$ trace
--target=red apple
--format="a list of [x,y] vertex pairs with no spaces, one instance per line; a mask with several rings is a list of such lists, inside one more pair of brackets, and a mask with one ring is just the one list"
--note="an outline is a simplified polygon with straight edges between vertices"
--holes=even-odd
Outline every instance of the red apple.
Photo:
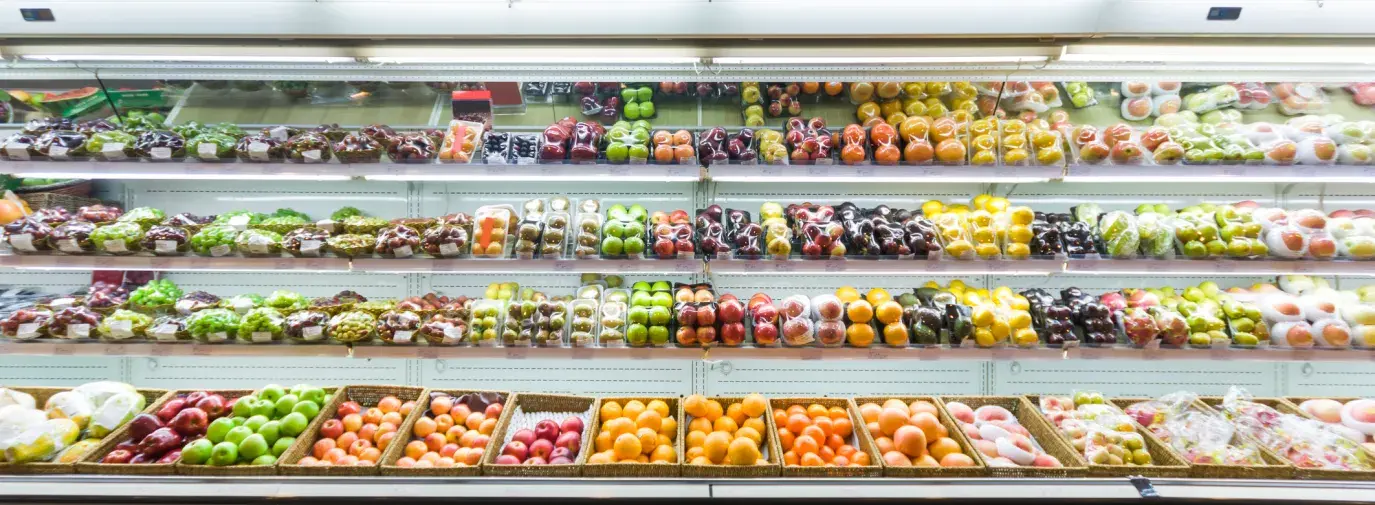
[[558,422],[550,420],[542,420],[537,423],[534,432],[535,436],[537,440],[546,440],[551,443],[557,440],[560,431]]
[[744,309],[738,300],[733,298],[728,300],[723,297],[718,306],[719,310],[719,319],[725,323],[738,323],[742,321],[744,317]]
[[710,305],[705,305],[703,306],[699,306],[696,312],[696,324],[699,326],[711,326],[715,324],[717,318],[716,309]]
[[188,394],[185,398],[185,404],[189,406],[194,406],[202,399],[209,395],[209,393],[202,391],[196,391]]
[[522,464],[526,465],[533,466],[547,465],[548,463],[544,458],[540,457],[531,457]]
[[572,431],[565,431],[559,435],[554,445],[556,447],[555,452],[550,454],[549,459],[556,457],[558,449],[563,449],[572,453],[576,454],[580,448],[581,438],[580,433]]
[[[167,423],[167,426],[176,431],[180,436],[187,437],[205,433],[209,422],[207,412],[199,408],[186,408],[176,415],[172,420]],[[201,402],[203,403],[213,397],[211,397]]]
[[[584,424],[581,418],[574,416],[570,416],[563,421],[560,425],[560,430],[563,432],[573,432],[580,435],[583,432]],[[556,446],[561,446],[560,444],[556,443]]]
[[532,460],[533,458],[547,459],[554,448],[553,442],[543,439],[539,439],[529,446],[529,454]]
[[217,394],[210,394],[201,399],[193,405],[203,411],[206,416],[212,420],[226,415],[228,412],[225,405],[226,402],[222,396]]
[[518,430],[512,437],[510,441],[522,443],[526,448],[537,439],[533,430],[527,429]]
[[116,449],[107,454],[101,461],[101,463],[108,464],[127,464],[134,457],[133,453],[127,450],[121,449]]
[[716,341],[717,335],[714,327],[700,327],[696,329],[696,339],[699,344],[708,344]]
[[174,398],[166,403],[157,411],[156,416],[164,423],[169,421],[186,406],[188,405],[186,398]]
[[676,318],[679,324],[683,326],[692,326],[696,325],[697,318],[696,313],[698,308],[689,303],[684,302],[680,302],[679,306],[675,308],[677,311]]
[[164,423],[156,416],[151,414],[141,413],[133,418],[129,423],[130,431],[130,438],[133,440],[141,440],[149,434],[158,429],[164,427]]
[[322,437],[333,439],[338,439],[344,432],[344,428],[341,421],[338,419],[331,419],[324,422],[320,429],[320,433]]
[[778,311],[773,305],[763,305],[756,308],[752,309],[755,321],[776,322],[778,317]]
[[551,463],[558,460],[561,458],[570,460],[574,457],[576,453],[571,451],[567,448],[563,447],[555,447],[548,458],[552,465],[558,463]]
[[664,258],[670,258],[674,256],[676,252],[676,247],[674,243],[671,239],[663,238],[658,238],[654,244],[653,249],[658,256]]
[[743,323],[735,322],[733,323],[727,323],[723,324],[720,333],[721,340],[724,345],[736,346],[742,344],[745,337],[745,331]]
[[695,329],[689,326],[682,326],[677,330],[675,338],[678,344],[684,346],[689,346],[696,345],[697,342]]
[[777,340],[778,336],[778,329],[776,325],[772,324],[762,326],[756,325],[753,330],[756,342],[759,343],[771,343]]
[[507,454],[502,454],[495,459],[495,464],[502,465],[517,465],[521,464],[521,459],[513,455]]
[[528,454],[528,450],[527,445],[519,441],[513,440],[503,447],[502,455],[507,456],[511,456],[517,458],[518,462],[525,460]]
[[336,416],[341,419],[346,416],[352,414],[361,414],[363,410],[361,405],[354,401],[348,401],[341,403],[337,411]]

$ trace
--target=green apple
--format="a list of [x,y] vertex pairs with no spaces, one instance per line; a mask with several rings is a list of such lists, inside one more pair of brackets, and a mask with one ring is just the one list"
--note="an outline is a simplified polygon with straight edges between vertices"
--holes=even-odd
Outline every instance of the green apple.
[[607,237],[623,238],[625,236],[625,221],[612,219],[606,223],[603,228],[603,235]]
[[253,432],[257,432],[260,428],[270,420],[269,416],[256,415],[247,419],[243,426]]
[[300,435],[306,428],[309,422],[303,414],[295,412],[286,415],[281,420],[280,431],[282,435],[290,436],[294,437]]
[[263,436],[259,434],[254,434],[249,436],[237,445],[240,458],[247,460],[251,460],[265,454],[269,453],[270,447]]
[[292,408],[297,404],[299,400],[297,396],[290,394],[286,394],[275,402],[275,414],[274,418],[279,418],[287,414],[292,412]]
[[312,401],[300,401],[292,408],[292,412],[297,412],[303,414],[309,420],[313,420],[319,413],[320,409],[319,405]]
[[238,445],[232,442],[226,441],[214,445],[211,451],[209,459],[209,464],[213,466],[230,466],[235,464],[238,460]]
[[671,291],[671,286],[669,282],[665,281],[655,281],[651,286],[650,291],[655,292],[666,292]]
[[647,291],[641,291],[637,290],[632,293],[629,303],[632,307],[648,307],[652,305],[652,295]]
[[641,220],[630,220],[625,223],[624,228],[623,238],[630,237],[643,237],[644,233],[644,226]]
[[1144,203],[1137,206],[1135,210],[1135,214],[1138,215],[1155,212],[1155,207],[1151,204]]
[[630,127],[633,130],[642,130],[647,131],[652,130],[653,127],[649,121],[642,120],[638,120],[631,124]]
[[[629,322],[635,324],[644,324],[648,322],[649,316],[649,308],[642,306],[636,306],[629,309],[627,318]],[[648,295],[644,293],[636,293],[639,294],[643,294]]]
[[622,89],[620,93],[623,102],[628,104],[633,102],[637,98],[638,94],[636,89],[627,87]]
[[1155,209],[1155,212],[1162,214],[1169,214],[1170,212],[1169,206],[1167,204],[1159,203],[1154,205]]
[[646,281],[638,281],[633,283],[631,287],[632,291],[651,291],[651,284]]
[[257,430],[256,434],[261,435],[269,446],[275,443],[280,437],[280,421],[269,421]]
[[630,156],[628,146],[621,142],[616,141],[609,144],[606,151],[607,160],[615,162],[621,162],[626,160]]
[[603,239],[601,249],[602,254],[615,256],[623,253],[624,244],[622,239],[609,235]]
[[646,101],[638,104],[639,114],[640,117],[650,118],[655,116],[656,110],[654,103]]
[[649,149],[646,145],[640,144],[636,144],[629,147],[629,157],[636,160],[643,161],[647,160],[650,154]]
[[617,128],[621,128],[629,130],[633,127],[632,123],[623,120],[619,120],[612,124],[613,129]]
[[258,466],[270,466],[276,463],[277,459],[275,455],[269,454],[266,454],[259,456],[251,461],[249,465]]
[[673,305],[673,297],[666,291],[660,291],[654,293],[652,296],[652,302],[654,306],[667,309]]
[[239,398],[235,403],[232,409],[232,415],[239,417],[247,417],[251,416],[251,406],[257,401],[257,397],[250,395]]
[[323,388],[313,387],[307,387],[299,396],[301,401],[308,402],[312,402],[318,405],[324,405],[326,393]]
[[640,116],[640,109],[638,105],[634,103],[626,103],[622,112],[625,118],[630,119],[638,119]]
[[626,337],[629,343],[633,345],[642,345],[647,341],[648,331],[644,324],[630,324],[626,333]]
[[661,306],[655,306],[649,309],[648,317],[650,325],[660,326],[667,325],[671,318],[671,312],[667,307]]
[[192,442],[184,447],[181,454],[181,462],[189,464],[198,465],[203,464],[210,460],[213,449],[216,443],[211,441],[207,435],[207,438],[203,438]]
[[231,443],[236,446],[249,436],[253,435],[254,431],[246,426],[240,426],[233,428],[226,434],[223,442]]
[[226,436],[235,426],[234,422],[231,418],[221,417],[210,423],[206,432],[206,438],[213,443],[218,443],[224,441]]
[[293,437],[280,437],[272,444],[272,455],[279,457],[290,448],[296,439]]
[[662,345],[668,342],[669,334],[667,326],[653,326],[648,329],[649,341],[654,345]]
[[642,223],[645,221],[648,215],[646,208],[639,204],[632,204],[628,210],[628,214],[631,220],[638,221]]
[[624,239],[624,243],[623,245],[625,254],[630,255],[634,255],[642,253],[644,250],[644,240],[638,235],[630,236]]
[[287,394],[282,386],[274,384],[267,385],[257,395],[258,397],[271,402],[274,402]]
[[608,208],[607,213],[608,218],[614,220],[626,220],[626,216],[629,214],[627,208],[621,204],[615,204]]
[[648,101],[653,98],[653,89],[646,86],[642,86],[637,89],[636,99],[642,102]]
[[238,426],[243,426],[247,419],[248,418],[242,417],[237,417],[237,416],[232,418],[233,426],[237,427]]
[[274,415],[276,410],[275,401],[263,398],[254,403],[251,409],[252,416],[270,417]]

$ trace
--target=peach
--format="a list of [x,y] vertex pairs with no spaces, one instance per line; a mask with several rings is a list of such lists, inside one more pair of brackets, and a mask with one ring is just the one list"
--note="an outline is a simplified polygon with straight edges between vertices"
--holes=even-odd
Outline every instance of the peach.
[[938,460],[934,458],[929,454],[925,454],[913,461],[913,466],[924,467],[936,467],[940,466]]
[[862,419],[865,423],[878,422],[878,417],[882,410],[880,406],[874,403],[865,403],[859,407]]
[[909,424],[922,430],[927,440],[935,440],[941,437],[940,430],[941,426],[935,415],[927,412],[919,412],[912,415],[909,420]]
[[1320,420],[1327,423],[1339,423],[1341,420],[1340,412],[1342,407],[1342,403],[1329,399],[1311,399],[1303,402],[1299,405],[1300,409]]
[[946,404],[947,411],[957,420],[963,423],[971,423],[975,422],[975,419],[973,410],[965,404],[958,402],[951,402]]
[[991,458],[998,456],[997,447],[994,442],[985,440],[973,440],[972,443],[973,447],[981,453]]
[[1059,460],[1052,456],[1044,453],[1042,453],[1037,455],[1033,461],[1032,465],[1038,467],[1059,467],[1063,466]]
[[893,438],[894,444],[898,451],[910,457],[916,457],[926,453],[926,437],[920,428],[913,426],[901,426],[896,431]]
[[936,406],[928,401],[918,400],[908,405],[912,416],[925,412],[938,417],[938,410]]
[[973,424],[961,424],[961,429],[967,437],[971,440],[982,440],[983,438],[978,427]]
[[897,467],[908,467],[912,466],[912,462],[908,457],[901,453],[896,451],[891,451],[883,454],[883,459],[886,465]]
[[982,421],[1006,421],[1015,419],[1011,412],[1001,406],[991,405],[987,405],[976,409],[973,412],[975,420]]
[[884,434],[891,435],[895,434],[900,427],[907,425],[909,416],[905,411],[908,410],[904,404],[902,409],[892,408],[886,408],[880,413],[878,422],[880,429]]
[[876,438],[875,439],[875,443],[880,453],[887,453],[896,450],[896,446],[891,438],[881,436]]
[[971,457],[961,453],[953,453],[947,455],[939,461],[941,467],[966,467],[975,466]]

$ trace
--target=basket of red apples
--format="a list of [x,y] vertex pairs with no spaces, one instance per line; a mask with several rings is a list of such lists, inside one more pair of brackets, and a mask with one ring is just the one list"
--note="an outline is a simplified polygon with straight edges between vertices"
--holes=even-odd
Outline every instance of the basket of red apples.
[[490,476],[557,477],[576,477],[580,475],[590,444],[591,427],[597,425],[596,399],[592,397],[539,394],[520,394],[511,403],[511,411],[498,426],[492,437],[493,444],[499,444],[500,450],[488,451],[483,458],[483,474]]
[[183,447],[193,441],[204,437],[208,426],[214,420],[231,414],[234,399],[252,394],[253,390],[179,390],[166,395],[128,423],[108,436],[76,464],[77,473],[89,474],[140,475],[171,475],[176,473],[175,463],[179,460]]

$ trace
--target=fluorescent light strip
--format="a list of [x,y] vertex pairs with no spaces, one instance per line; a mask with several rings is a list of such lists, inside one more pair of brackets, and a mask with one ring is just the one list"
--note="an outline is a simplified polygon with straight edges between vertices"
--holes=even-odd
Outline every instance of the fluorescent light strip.
[[701,58],[693,57],[663,56],[584,56],[540,55],[526,56],[511,54],[513,55],[478,55],[447,57],[367,57],[369,63],[394,64],[560,64],[585,64],[589,65],[608,64],[689,64],[701,62]]
[[416,175],[394,174],[365,175],[364,180],[377,181],[422,182],[426,181],[435,182],[507,181],[550,182],[694,182],[700,179],[695,176],[629,175],[553,175],[519,174],[504,175],[492,174],[420,174]]
[[94,172],[18,172],[11,175],[18,177],[43,178],[125,179],[146,180],[282,180],[309,181],[346,181],[351,179],[349,175],[333,174],[307,174],[285,173],[278,174],[262,173],[253,174],[201,173],[153,173],[141,172],[125,173],[102,171]]
[[1170,276],[1174,275],[1189,276],[1254,276],[1265,277],[1288,273],[1307,275],[1325,275],[1349,277],[1375,277],[1375,270],[1369,271],[1347,271],[1343,270],[1323,271],[1304,270],[1300,271],[1288,271],[1275,269],[1247,270],[1175,270],[1168,269],[1156,270],[1076,270],[1071,267],[1065,274],[1080,275],[1109,276]]
[[1245,182],[1268,183],[1353,183],[1368,184],[1375,183],[1375,177],[1341,176],[1328,177],[1320,175],[1306,176],[1291,175],[1287,176],[1147,176],[1128,175],[1081,176],[1070,175],[1063,178],[1062,182],[1087,183],[1184,183],[1188,182],[1201,183],[1241,183]]
[[1105,63],[1150,63],[1154,62],[1183,63],[1269,64],[1274,65],[1297,64],[1305,65],[1318,64],[1341,64],[1345,66],[1360,66],[1375,63],[1375,48],[1363,46],[1310,46],[1298,44],[1288,45],[1224,46],[1164,44],[1108,44],[1086,43],[1067,46],[1065,52],[1059,59],[1063,62]]
[[837,57],[712,57],[712,63],[725,65],[784,64],[850,65],[871,63],[876,64],[925,64],[994,63],[1040,63],[1048,61],[1048,56],[841,56]]
[[1048,277],[1059,271],[1052,272],[1041,270],[1013,270],[997,271],[984,269],[964,270],[930,270],[918,269],[902,271],[888,270],[869,270],[847,269],[839,271],[788,270],[783,271],[775,270],[762,270],[758,271],[744,270],[712,270],[716,274],[722,274],[746,276],[788,274],[863,275],[877,275],[886,276],[899,275],[903,276],[914,275],[949,276],[974,275],[987,275],[992,274],[1016,276],[1030,276]]
[[1044,177],[1027,177],[969,176],[965,177],[953,176],[925,176],[919,175],[906,177],[900,176],[878,176],[874,177],[860,176],[835,176],[817,175],[815,176],[727,176],[711,177],[714,181],[723,182],[771,183],[820,182],[851,183],[978,183],[989,182],[1012,183],[1029,183],[1048,182],[1052,179]]
[[235,63],[322,63],[329,64],[354,62],[354,58],[336,57],[278,56],[251,56],[193,55],[124,55],[102,54],[77,54],[31,55],[21,55],[21,59],[28,60],[61,62],[72,61],[139,62],[212,62]]

